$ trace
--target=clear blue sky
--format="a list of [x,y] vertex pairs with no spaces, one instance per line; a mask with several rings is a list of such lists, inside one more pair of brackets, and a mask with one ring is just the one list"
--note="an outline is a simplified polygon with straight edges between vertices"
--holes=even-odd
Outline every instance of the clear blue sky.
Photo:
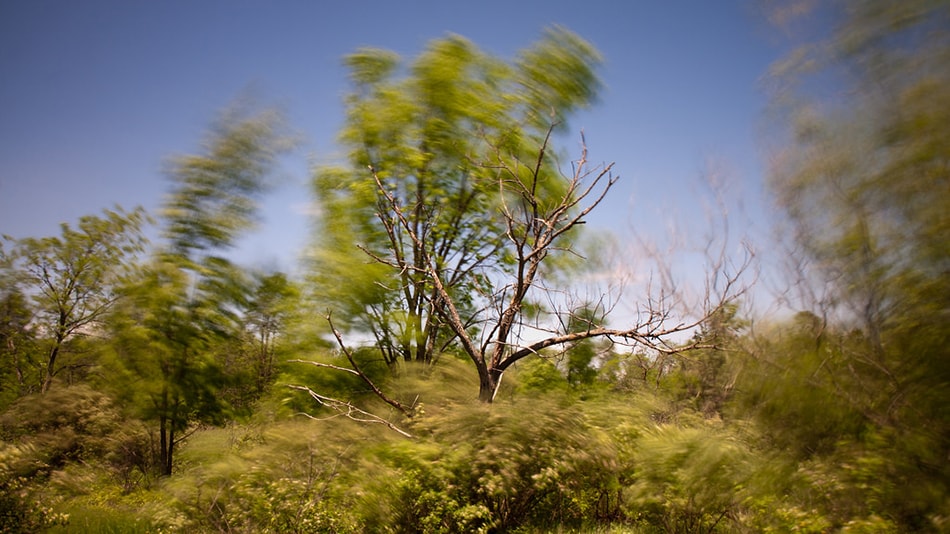
[[733,230],[740,234],[755,225],[763,233],[763,146],[758,142],[766,99],[759,82],[780,52],[755,3],[743,1],[542,0],[416,1],[220,0],[24,1],[0,0],[0,232],[17,237],[50,235],[58,232],[58,225],[112,206],[158,208],[165,188],[163,166],[170,156],[194,151],[215,113],[248,89],[262,102],[280,105],[305,140],[299,153],[283,165],[284,184],[265,201],[262,229],[243,241],[235,257],[245,263],[289,269],[306,241],[310,225],[302,210],[308,199],[308,159],[323,160],[335,152],[334,138],[342,119],[341,98],[347,88],[341,57],[364,44],[392,49],[410,59],[430,40],[452,32],[465,36],[485,50],[509,57],[538,38],[543,27],[559,23],[591,41],[607,58],[601,72],[606,87],[597,106],[571,123],[573,131],[585,130],[592,159],[613,161],[622,181],[590,222],[593,227],[608,227],[622,236],[632,231],[660,232],[676,221],[680,227],[702,226],[702,174],[711,166],[725,172],[730,194],[743,199],[744,212],[734,214]]

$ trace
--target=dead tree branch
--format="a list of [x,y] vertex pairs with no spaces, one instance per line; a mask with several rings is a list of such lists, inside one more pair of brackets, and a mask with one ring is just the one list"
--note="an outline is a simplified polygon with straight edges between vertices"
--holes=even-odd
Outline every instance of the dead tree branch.
[[[339,331],[335,327],[332,321],[331,313],[327,312],[326,319],[337,342],[352,368],[351,372],[357,376],[370,387],[374,394],[407,417],[411,417],[412,410],[396,400],[389,397],[361,370],[351,352],[346,346]],[[347,370],[344,368],[330,366],[338,369]]]
[[[320,394],[305,386],[290,385],[289,388],[307,392],[310,396],[320,404],[335,411],[339,414],[358,422],[366,423],[381,424],[403,436],[412,439],[413,437],[410,433],[398,427],[390,421],[361,409],[349,402],[337,399]],[[311,419],[319,419],[309,414],[301,414]]]

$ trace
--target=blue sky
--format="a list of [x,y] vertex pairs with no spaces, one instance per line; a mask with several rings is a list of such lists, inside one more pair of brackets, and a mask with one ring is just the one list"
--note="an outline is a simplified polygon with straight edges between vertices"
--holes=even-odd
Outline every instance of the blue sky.
[[[761,137],[766,99],[760,80],[781,52],[755,2],[694,0],[484,1],[204,1],[24,1],[0,0],[0,232],[17,237],[57,234],[58,225],[115,205],[158,208],[166,186],[163,169],[171,155],[194,152],[214,115],[238,96],[250,92],[262,103],[280,105],[304,140],[299,151],[281,167],[282,185],[266,199],[261,230],[243,240],[235,259],[258,266],[291,269],[311,230],[303,209],[308,199],[308,161],[325,161],[335,154],[334,138],[342,120],[341,99],[347,88],[341,57],[363,45],[389,48],[410,59],[430,40],[451,32],[465,36],[487,51],[508,57],[537,39],[544,27],[559,23],[591,41],[607,59],[600,72],[606,87],[597,106],[575,117],[570,130],[585,130],[592,160],[613,161],[622,181],[590,220],[590,228],[609,228],[622,238],[634,232],[658,236],[675,225],[680,233],[704,228],[703,209],[709,198],[701,176],[715,170],[728,186],[732,232],[765,234],[769,222],[762,188],[765,167]],[[570,151],[577,149],[577,135],[563,146]]]

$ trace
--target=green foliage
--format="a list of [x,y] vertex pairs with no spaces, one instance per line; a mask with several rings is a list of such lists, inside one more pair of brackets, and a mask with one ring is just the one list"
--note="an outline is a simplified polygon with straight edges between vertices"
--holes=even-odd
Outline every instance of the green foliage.
[[143,517],[143,511],[139,509],[117,509],[113,503],[107,506],[88,506],[76,504],[66,508],[64,514],[68,516],[68,520],[63,524],[53,526],[43,531],[49,534],[71,533],[80,534],[97,533],[120,534],[136,534],[146,532],[163,532],[162,525],[153,521],[147,517]]
[[666,532],[709,532],[734,530],[728,524],[736,517],[747,494],[745,489],[753,472],[751,460],[754,456],[743,444],[727,433],[709,423],[699,427],[659,427],[640,439],[634,461],[638,467],[636,481],[632,486],[630,495],[631,503],[651,523],[661,525]]
[[[599,355],[610,351],[601,342],[600,347],[594,339],[581,339],[557,348],[561,351],[554,354],[545,354],[546,359],[556,363],[569,385],[575,389],[590,387],[598,376]],[[598,327],[603,321],[596,307],[581,306],[566,313],[567,317],[561,321],[566,322],[566,333],[581,333]],[[533,366],[533,371],[540,371],[543,367]]]
[[540,44],[519,54],[517,81],[527,92],[524,98],[527,109],[526,115],[536,128],[545,129],[552,123],[566,126],[566,119],[573,110],[592,103],[597,95],[599,84],[594,68],[602,59],[596,48],[560,26],[546,30]]
[[[4,235],[4,240],[12,243],[11,250],[0,257],[0,278],[4,278],[5,299],[18,290],[30,298],[33,312],[29,320],[40,335],[37,341],[44,356],[37,359],[41,369],[30,369],[13,349],[14,362],[23,388],[47,391],[62,370],[88,367],[91,363],[82,358],[84,350],[68,350],[83,337],[102,326],[102,320],[118,298],[117,290],[129,260],[144,249],[145,240],[141,232],[146,216],[140,207],[129,213],[118,208],[105,211],[103,217],[83,216],[75,229],[66,223],[61,225],[61,235],[43,238],[25,238],[16,240]],[[38,384],[25,384],[26,376],[39,378]],[[17,313],[23,315],[22,307]]]
[[52,505],[63,498],[88,493],[88,475],[105,469],[107,484],[130,490],[134,485],[133,469],[143,474],[147,467],[144,458],[137,458],[129,445],[146,437],[138,426],[125,420],[108,397],[86,386],[71,386],[53,389],[46,393],[22,397],[0,415],[0,434],[3,438],[0,466],[0,483],[6,524],[2,530],[31,532],[56,524],[67,524],[68,513]]
[[305,349],[299,343],[301,324],[303,318],[297,285],[284,274],[279,273],[253,273],[248,282],[251,286],[246,295],[237,295],[235,315],[229,319],[234,321],[218,342],[213,343],[210,349],[213,361],[221,370],[223,381],[215,395],[230,407],[232,417],[246,417],[253,411],[255,403],[271,389],[279,373],[283,362],[288,356]]
[[[947,354],[950,283],[945,242],[950,226],[944,199],[950,191],[947,104],[950,98],[950,7],[946,2],[914,1],[895,3],[877,0],[844,5],[832,35],[797,56],[807,68],[785,68],[792,81],[811,81],[812,74],[849,73],[838,79],[848,98],[819,100],[805,90],[809,85],[791,86],[779,102],[788,106],[790,141],[772,172],[772,186],[788,218],[799,256],[800,293],[812,296],[800,303],[810,316],[811,347],[795,341],[790,354],[803,356],[803,362],[778,363],[778,368],[794,377],[771,394],[773,406],[786,415],[797,410],[779,408],[795,395],[801,404],[798,423],[812,425],[793,440],[821,453],[817,479],[830,488],[839,483],[844,491],[827,492],[829,513],[839,522],[915,531],[934,529],[947,512],[946,494],[950,477],[943,451],[950,449],[950,422],[945,407],[950,396]],[[846,452],[863,460],[859,473],[887,458],[888,469],[873,469],[874,487],[848,494],[869,483],[853,470],[825,465]],[[861,498],[889,504],[869,507],[880,516],[873,518],[851,506]],[[763,361],[775,364],[781,358],[766,354]],[[779,374],[769,369],[773,386]],[[886,438],[886,454],[878,443]],[[795,333],[800,323],[785,328]]]
[[[313,265],[311,278],[317,298],[332,305],[342,325],[374,334],[379,350],[390,363],[409,360],[432,362],[455,338],[437,309],[433,284],[421,270],[430,259],[459,311],[469,315],[481,307],[491,291],[487,284],[492,267],[513,263],[515,253],[503,250],[509,245],[501,202],[524,207],[520,190],[535,192],[543,215],[566,193],[566,181],[560,174],[552,149],[537,155],[549,128],[592,101],[600,85],[593,70],[601,58],[588,43],[562,28],[553,28],[510,64],[482,52],[466,39],[454,35],[434,41],[404,70],[399,69],[399,58],[387,51],[366,48],[346,58],[354,91],[346,97],[347,121],[339,137],[347,152],[347,166],[323,166],[316,170],[313,185],[322,210],[320,231],[311,255]],[[385,195],[391,195],[403,212],[411,230],[401,227]],[[532,186],[526,185],[537,162],[541,178]],[[498,176],[502,168],[511,170],[511,185]],[[416,235],[423,247],[414,242],[410,234]]]
[[[444,386],[472,379],[467,362],[446,358],[436,367],[403,368],[395,377],[382,370],[383,383],[396,394],[418,392],[415,417],[406,424],[416,439],[408,440],[377,425],[348,421],[330,412],[314,412],[318,420],[271,413],[267,403],[246,424],[198,430],[179,449],[176,475],[152,485],[123,485],[122,464],[109,459],[123,451],[122,436],[131,432],[104,395],[81,388],[69,398],[52,398],[74,388],[60,388],[38,398],[56,400],[59,407],[24,402],[3,417],[6,440],[18,436],[13,448],[3,448],[10,481],[43,467],[48,474],[31,480],[10,507],[40,518],[69,516],[69,523],[55,531],[119,531],[358,532],[501,532],[606,532],[625,523],[631,532],[744,532],[902,530],[897,510],[940,497],[939,487],[924,484],[913,490],[894,482],[912,466],[891,460],[891,436],[868,436],[839,442],[832,452],[800,460],[777,448],[750,423],[724,421],[680,408],[643,388],[635,392],[597,388],[582,396],[567,387],[563,374],[553,369],[562,386],[553,390],[520,383],[533,373],[515,373],[506,379],[510,387],[491,406],[477,402],[469,388]],[[78,451],[53,469],[48,467],[52,449]],[[352,398],[366,408],[379,409],[380,401],[357,394]],[[426,372],[446,373],[442,380],[426,380]]]
[[396,470],[397,482],[390,520],[397,532],[414,525],[424,525],[427,532],[506,531],[519,526],[578,525],[589,519],[605,520],[618,515],[616,467],[617,453],[604,431],[589,424],[580,412],[556,396],[541,396],[521,401],[505,410],[496,410],[472,401],[447,410],[429,411],[427,416],[413,424],[413,431],[427,436],[419,443],[405,442],[399,448],[388,447],[379,459]]
[[255,379],[258,395],[272,382],[276,371],[278,344],[280,338],[286,334],[289,326],[300,319],[294,311],[299,308],[299,289],[284,273],[274,273],[257,277],[255,290],[246,306],[243,316],[248,336],[255,346],[252,350],[254,357]]
[[215,298],[197,300],[188,274],[175,265],[161,259],[141,267],[135,286],[128,288],[128,306],[119,310],[112,322],[114,328],[113,341],[117,378],[124,376],[130,382],[111,382],[121,387],[123,383],[134,383],[135,387],[127,392],[134,405],[143,408],[140,414],[149,417],[173,417],[176,430],[183,430],[194,413],[204,413],[210,416],[222,408],[214,401],[214,391],[223,384],[223,374],[211,357],[212,346],[232,327],[231,317],[219,309]]
[[28,305],[26,295],[14,288],[4,288],[0,301],[0,409],[4,409],[18,397],[26,393],[40,381],[39,374],[39,356],[35,336],[29,325],[34,315]]
[[20,445],[1,441],[0,446],[0,531],[12,533],[31,533],[68,520],[66,516],[55,513],[51,507],[43,505],[35,496],[37,489],[25,474],[34,471],[33,448],[29,445]]
[[[325,395],[347,401],[366,408],[373,405],[379,399],[367,386],[365,381],[355,374],[319,367],[319,365],[330,365],[347,368],[349,364],[343,355],[336,351],[320,347],[317,351],[308,351],[306,358],[285,364],[282,372],[277,378],[272,397],[277,399],[282,405],[282,410],[297,413],[317,414],[322,416],[333,412],[327,408],[321,409],[310,395],[303,391],[288,389],[287,386],[306,386]],[[352,352],[353,357],[366,377],[378,384],[386,384],[393,372],[377,351],[370,348],[362,348]],[[402,387],[392,391],[397,397],[401,397],[403,393]],[[419,392],[406,391],[406,395],[415,395]]]
[[46,474],[71,462],[85,461],[90,458],[104,455],[112,445],[110,437],[118,428],[121,423],[121,417],[111,400],[105,395],[86,386],[71,386],[21,398],[0,415],[0,433],[5,441],[21,444],[31,450],[31,462],[22,475],[31,476]]
[[338,480],[353,468],[355,449],[346,441],[364,439],[359,429],[347,429],[345,424],[333,424],[331,434],[323,434],[331,425],[307,421],[284,421],[261,431],[237,427],[202,431],[189,441],[181,456],[182,475],[166,484],[166,489],[173,495],[189,529],[207,531],[223,530],[274,533],[299,532],[360,532],[359,523],[352,513],[352,502],[345,489],[347,484]]
[[277,155],[288,146],[281,133],[277,115],[267,112],[248,116],[239,108],[225,114],[208,141],[205,154],[180,158],[171,171],[172,188],[163,209],[164,234],[171,248],[158,252],[150,262],[138,266],[135,278],[124,287],[129,303],[113,317],[113,371],[118,379],[112,384],[133,385],[121,392],[139,411],[139,415],[158,423],[161,473],[172,474],[174,451],[190,424],[197,422],[220,422],[229,408],[219,394],[228,379],[214,355],[216,350],[243,336],[238,311],[249,299],[246,273],[218,254],[232,245],[239,233],[253,226],[258,197],[266,188],[265,180]]
[[277,157],[291,146],[292,142],[282,131],[282,118],[271,110],[251,115],[246,107],[236,106],[222,114],[205,144],[205,154],[178,157],[169,170],[173,190],[165,203],[161,215],[166,224],[164,233],[174,253],[185,257],[230,247],[241,233],[251,228],[256,221],[257,199],[268,186],[264,180]]
[[695,335],[693,341],[707,346],[703,348],[696,348],[677,354],[671,358],[671,364],[667,369],[657,371],[658,375],[655,379],[679,405],[702,414],[708,418],[723,417],[728,402],[732,397],[738,377],[749,370],[744,355],[747,349],[744,345],[746,339],[741,335],[748,324],[739,316],[737,303],[730,303],[716,310]]
[[548,358],[531,358],[518,363],[516,367],[509,372],[517,376],[518,390],[530,395],[540,392],[565,391],[569,385],[559,368]]
[[770,331],[763,337],[757,350],[760,358],[749,358],[743,362],[744,368],[736,403],[743,414],[755,416],[763,425],[763,429],[772,441],[771,445],[788,452],[795,458],[807,458],[816,454],[825,454],[833,450],[839,440],[856,438],[862,433],[866,422],[861,413],[845,402],[835,388],[847,341],[821,329],[817,317],[803,312],[795,318],[792,323]]
[[41,494],[45,501],[52,504],[59,515],[68,516],[67,520],[43,532],[101,532],[105,533],[124,532],[181,532],[181,521],[168,511],[172,505],[167,496],[155,488],[142,486],[131,488],[117,484],[114,471],[106,464],[95,461],[91,463],[74,463],[52,474],[48,483]]

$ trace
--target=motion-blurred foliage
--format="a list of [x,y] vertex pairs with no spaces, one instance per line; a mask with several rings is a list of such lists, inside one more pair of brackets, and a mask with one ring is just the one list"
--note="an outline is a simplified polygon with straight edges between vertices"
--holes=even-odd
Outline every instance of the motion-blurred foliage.
[[[395,410],[354,373],[326,371],[347,364],[345,354],[331,346],[323,317],[308,315],[294,282],[279,274],[252,276],[220,254],[254,219],[254,201],[265,185],[260,176],[283,146],[269,120],[231,123],[203,155],[179,160],[178,188],[166,208],[168,247],[144,263],[122,265],[140,276],[67,347],[83,355],[81,373],[45,375],[53,386],[41,394],[44,331],[32,321],[45,312],[11,269],[13,256],[1,254],[0,349],[0,532],[612,532],[946,532],[950,527],[950,430],[948,213],[950,6],[946,1],[842,2],[835,34],[776,70],[806,81],[815,68],[844,68],[853,84],[845,99],[817,103],[799,87],[778,96],[792,127],[771,179],[794,240],[792,288],[802,295],[788,317],[747,318],[728,306],[695,336],[708,346],[674,356],[622,351],[610,345],[583,344],[521,360],[507,370],[492,405],[480,403],[471,363],[444,346],[427,358],[391,358],[378,347],[355,347],[350,354],[366,378],[409,409]],[[363,51],[348,58],[356,87],[347,136],[365,135],[395,169],[449,165],[470,140],[454,128],[498,121],[497,110],[516,109],[528,124],[551,102],[568,110],[593,98],[590,65],[597,55],[566,34],[553,32],[546,39],[571,52],[560,56],[543,47],[527,51],[511,65],[491,61],[461,37],[440,40],[414,65],[415,81],[393,81],[397,58],[381,51]],[[331,182],[352,173],[323,168],[317,181],[332,198],[326,213],[343,216],[349,207],[374,210],[375,192],[347,179],[339,192]],[[342,263],[353,285],[335,283],[333,298],[352,298],[353,308],[385,302],[384,274]],[[503,81],[522,85],[519,100],[482,103],[477,97],[486,84]],[[333,239],[382,238],[371,225],[359,227],[361,213],[330,229]],[[423,132],[422,139],[440,146],[435,161],[420,146],[405,151],[383,139]],[[385,305],[365,325],[391,318],[412,329],[412,315]],[[443,86],[456,69],[476,69],[472,85]],[[310,391],[340,400],[337,410],[321,407]],[[352,262],[352,255],[324,249],[323,261]],[[395,127],[408,115],[415,119],[412,133]],[[350,157],[364,165],[363,146]],[[580,68],[579,80],[559,75]],[[524,139],[501,139],[516,148]]]

